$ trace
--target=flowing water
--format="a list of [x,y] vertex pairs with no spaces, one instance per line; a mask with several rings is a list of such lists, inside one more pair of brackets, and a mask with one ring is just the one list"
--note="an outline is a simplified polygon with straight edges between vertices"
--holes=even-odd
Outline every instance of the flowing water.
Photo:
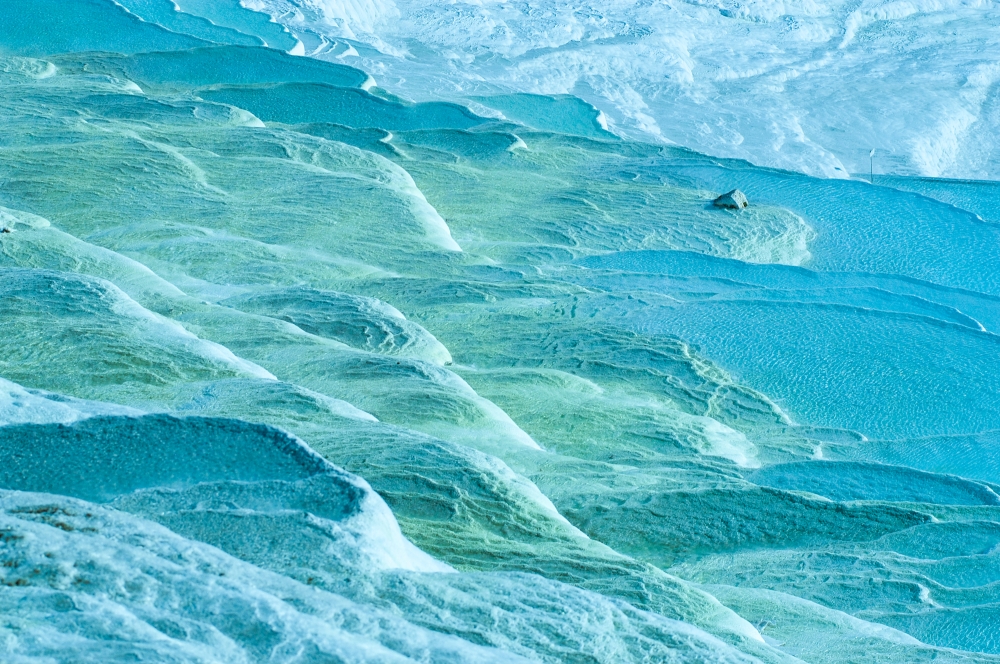
[[[0,652],[2,661],[325,662],[919,662],[1000,661],[1000,232],[996,183],[892,176],[871,183],[775,170],[613,133],[603,112],[576,97],[489,90],[458,100],[414,103],[378,86],[377,74],[305,54],[304,37],[233,1],[0,0],[0,420]],[[752,201],[742,212],[713,208],[712,198],[738,185]]]

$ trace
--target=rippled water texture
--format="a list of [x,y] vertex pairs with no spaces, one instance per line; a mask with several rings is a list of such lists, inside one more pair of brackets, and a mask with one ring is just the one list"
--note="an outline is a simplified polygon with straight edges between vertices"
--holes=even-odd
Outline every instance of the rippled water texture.
[[[0,0],[0,228],[0,383],[0,659],[5,661],[308,662],[1000,662],[1000,233],[996,183],[895,177],[869,182],[815,178],[618,137],[597,109],[576,97],[484,92],[462,103],[406,101],[379,87],[368,72],[304,54],[304,43],[280,24],[231,2],[134,0]],[[713,208],[711,199],[735,186],[752,204],[740,212]]]

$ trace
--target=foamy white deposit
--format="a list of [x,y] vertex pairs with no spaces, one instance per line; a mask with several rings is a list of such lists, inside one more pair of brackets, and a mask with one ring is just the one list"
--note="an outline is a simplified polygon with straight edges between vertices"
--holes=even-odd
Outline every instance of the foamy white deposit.
[[355,64],[374,74],[383,87],[417,99],[452,98],[499,91],[576,94],[603,110],[615,131],[680,144],[709,154],[744,158],[760,164],[834,177],[869,171],[869,150],[876,148],[875,172],[986,179],[1000,176],[1000,63],[1000,6],[993,0],[692,0],[661,2],[618,0],[582,5],[564,0],[456,0],[243,0],[243,6],[270,14],[305,44],[305,54]]

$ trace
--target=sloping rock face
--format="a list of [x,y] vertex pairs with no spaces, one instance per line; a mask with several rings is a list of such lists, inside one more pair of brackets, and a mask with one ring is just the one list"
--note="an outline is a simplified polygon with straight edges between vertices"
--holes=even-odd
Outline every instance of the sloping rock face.
[[742,209],[748,207],[748,201],[744,193],[738,189],[734,189],[716,198],[712,203],[717,207],[732,209]]

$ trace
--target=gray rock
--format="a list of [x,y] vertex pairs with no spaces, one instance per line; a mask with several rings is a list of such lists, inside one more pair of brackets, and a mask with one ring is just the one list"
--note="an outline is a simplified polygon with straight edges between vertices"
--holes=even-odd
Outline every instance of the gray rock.
[[744,193],[738,189],[735,189],[720,196],[713,201],[714,206],[731,209],[742,209],[748,207],[748,201]]

